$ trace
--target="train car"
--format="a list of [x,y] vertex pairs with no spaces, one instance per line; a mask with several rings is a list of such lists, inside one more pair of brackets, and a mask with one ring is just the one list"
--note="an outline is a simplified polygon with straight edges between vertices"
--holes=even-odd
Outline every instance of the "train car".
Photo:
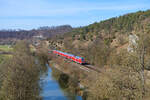
[[84,64],[85,62],[84,58],[82,57],[77,56],[70,54],[60,51],[56,50],[53,50],[53,54],[57,54],[55,55],[61,56],[68,59],[80,64]]
[[75,62],[79,63],[80,64],[84,64],[85,62],[84,58],[82,57],[76,56],[75,58]]

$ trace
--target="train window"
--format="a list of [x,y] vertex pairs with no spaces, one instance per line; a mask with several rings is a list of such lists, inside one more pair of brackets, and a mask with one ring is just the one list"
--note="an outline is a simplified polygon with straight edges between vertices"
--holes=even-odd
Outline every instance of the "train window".
[[80,58],[82,59],[83,62],[84,60],[84,58]]

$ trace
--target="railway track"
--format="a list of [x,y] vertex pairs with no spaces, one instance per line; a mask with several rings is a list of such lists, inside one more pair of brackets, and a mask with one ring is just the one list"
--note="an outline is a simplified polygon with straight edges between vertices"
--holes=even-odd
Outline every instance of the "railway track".
[[102,71],[98,68],[89,64],[87,65],[82,65],[86,67],[99,73]]
[[[101,70],[98,68],[94,66],[89,64],[89,63],[86,63],[87,64],[81,65],[81,64],[79,64],[80,66],[79,66],[80,68],[89,72],[90,70],[96,71],[96,72],[101,73]],[[78,65],[78,63],[74,62],[72,60],[68,60],[67,58],[64,59],[64,61],[66,61],[76,65],[75,64]],[[63,59],[64,57],[61,57],[61,56],[56,56],[55,54],[54,56],[56,56],[56,57],[61,57]],[[85,69],[86,67],[87,69]],[[89,70],[88,70],[89,69]]]
[[77,63],[67,59],[64,60],[66,61],[77,65],[81,65],[80,66],[81,69],[88,68],[90,70],[96,71],[96,72],[100,73],[102,71],[100,69],[94,66],[87,63],[83,65]]

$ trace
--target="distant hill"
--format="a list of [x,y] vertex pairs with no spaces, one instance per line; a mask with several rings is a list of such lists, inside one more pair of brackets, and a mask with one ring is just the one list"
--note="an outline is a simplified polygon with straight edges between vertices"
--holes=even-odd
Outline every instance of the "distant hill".
[[70,32],[72,29],[73,28],[69,25],[61,25],[63,26],[49,27],[48,26],[37,28],[39,29],[28,30],[30,31],[24,30],[0,30],[0,39],[28,39],[33,37],[34,36],[41,35],[48,38],[55,35],[62,34],[67,33],[65,32]]

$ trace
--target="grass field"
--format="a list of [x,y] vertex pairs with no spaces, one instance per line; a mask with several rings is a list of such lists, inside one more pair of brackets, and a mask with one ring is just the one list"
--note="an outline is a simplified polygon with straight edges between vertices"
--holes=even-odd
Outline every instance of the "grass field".
[[0,54],[0,64],[5,60],[11,58],[13,56],[11,55]]
[[13,50],[13,48],[9,45],[0,45],[0,51],[2,51],[9,52]]
[[[14,50],[13,49],[10,45],[0,45],[0,51],[6,52],[10,52]],[[0,54],[0,64],[5,60],[11,58],[13,56],[9,54]]]

